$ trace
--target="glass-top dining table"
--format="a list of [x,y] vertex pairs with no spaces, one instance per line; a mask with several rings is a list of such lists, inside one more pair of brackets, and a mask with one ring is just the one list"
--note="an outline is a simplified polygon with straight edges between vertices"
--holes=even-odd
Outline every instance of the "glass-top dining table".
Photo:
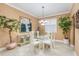
[[44,48],[50,48],[50,50],[53,46],[52,47],[53,43],[52,45],[52,39],[50,39],[46,36],[38,36],[40,37],[36,39],[36,43],[34,44],[38,44],[38,48],[44,50],[46,49]]

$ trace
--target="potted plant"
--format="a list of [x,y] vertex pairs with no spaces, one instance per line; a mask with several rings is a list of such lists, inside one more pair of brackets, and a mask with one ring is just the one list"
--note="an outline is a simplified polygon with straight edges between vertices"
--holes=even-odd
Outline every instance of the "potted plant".
[[15,47],[16,45],[16,43],[12,41],[11,31],[12,33],[12,31],[16,31],[18,27],[18,21],[15,19],[11,19],[7,18],[4,16],[0,16],[0,28],[4,28],[3,29],[7,28],[9,30],[9,34],[10,42],[7,46],[7,49],[11,49]]
[[59,20],[59,24],[60,28],[64,31],[63,32],[65,43],[68,43],[69,42],[68,38],[69,40],[69,34],[71,27],[71,23],[73,22],[71,22],[69,17],[65,16],[64,17],[60,17]]

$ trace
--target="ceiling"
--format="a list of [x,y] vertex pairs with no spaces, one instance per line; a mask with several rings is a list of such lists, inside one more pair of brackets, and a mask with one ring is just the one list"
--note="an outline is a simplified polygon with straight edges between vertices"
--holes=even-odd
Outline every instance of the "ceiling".
[[61,14],[70,12],[71,9],[73,4],[71,3],[9,3],[8,5],[12,6],[22,11],[27,12],[33,16],[41,18],[39,17],[42,17],[42,6],[46,7],[44,9],[44,14],[46,17],[51,16],[53,16]]

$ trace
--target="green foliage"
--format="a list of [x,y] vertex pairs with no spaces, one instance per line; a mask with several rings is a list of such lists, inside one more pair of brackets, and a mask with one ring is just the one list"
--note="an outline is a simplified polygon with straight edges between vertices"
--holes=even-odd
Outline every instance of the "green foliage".
[[7,28],[12,31],[15,30],[17,30],[18,26],[18,21],[15,19],[11,19],[7,18],[4,16],[0,16],[0,28]]
[[71,27],[72,23],[71,25],[72,22],[71,22],[69,17],[63,16],[65,17],[60,17],[59,20],[59,25],[63,31],[63,34],[66,34],[70,31]]
[[17,32],[19,22],[15,19],[11,19],[7,18],[4,16],[0,16],[0,28],[8,28],[9,30],[10,44],[12,41],[11,32],[16,30]]
[[4,23],[6,22],[6,17],[4,16],[0,16],[0,26],[1,28],[4,27]]

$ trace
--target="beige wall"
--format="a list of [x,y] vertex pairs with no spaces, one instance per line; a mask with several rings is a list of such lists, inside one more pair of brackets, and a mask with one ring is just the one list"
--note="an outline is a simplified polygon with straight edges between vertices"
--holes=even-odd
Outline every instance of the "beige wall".
[[[77,54],[78,56],[79,54],[79,29],[76,29],[75,27],[75,50]],[[74,4],[70,15],[72,18],[73,14],[75,14],[78,9],[79,11],[79,2],[78,4]],[[72,43],[74,39],[72,38],[71,40],[71,44]],[[71,34],[72,36],[71,37],[73,37],[72,32]],[[70,31],[73,32],[73,31],[74,30]]]
[[[0,15],[6,16],[6,17],[10,18],[14,18],[18,20],[19,20],[19,16],[22,16],[26,17],[32,21],[32,30],[35,30],[36,29],[38,22],[37,24],[38,21],[36,20],[38,19],[26,13],[20,11],[9,6],[4,4],[0,4]],[[9,44],[9,40],[8,31],[7,30],[0,30],[0,47],[1,47],[7,44],[8,42]],[[61,28],[58,26],[57,27],[57,33],[55,33],[56,37],[56,39],[61,40],[63,40],[64,37],[63,36]],[[71,14],[72,12],[72,14],[76,12],[75,11],[79,8],[78,7],[77,5],[79,5],[79,4],[77,4],[76,4],[72,10]],[[73,35],[73,32],[72,34],[73,30],[71,30],[71,37],[70,35],[71,41],[71,45],[73,41],[73,37],[72,39]],[[16,37],[17,39],[16,35],[18,34],[14,33],[12,35],[14,41],[16,41]],[[43,33],[44,33],[44,27],[42,26],[40,26],[40,32]],[[62,15],[58,15],[54,17],[57,17],[57,21],[60,16],[68,15],[70,14],[66,14]],[[54,18],[52,17],[46,17],[49,18]],[[58,23],[57,22],[57,24],[58,24]]]
[[[20,11],[5,4],[1,4],[0,2],[0,15],[1,15],[5,16],[9,18],[13,18],[19,20],[19,16],[23,16],[31,20],[32,22],[32,30],[35,30],[37,26],[37,19],[34,17],[26,13]],[[9,40],[8,31],[6,30],[1,30],[0,28],[0,47],[1,47],[7,44],[8,42],[9,44]],[[13,32],[12,34],[13,40],[17,41],[16,40],[17,36],[16,38],[17,34]]]

